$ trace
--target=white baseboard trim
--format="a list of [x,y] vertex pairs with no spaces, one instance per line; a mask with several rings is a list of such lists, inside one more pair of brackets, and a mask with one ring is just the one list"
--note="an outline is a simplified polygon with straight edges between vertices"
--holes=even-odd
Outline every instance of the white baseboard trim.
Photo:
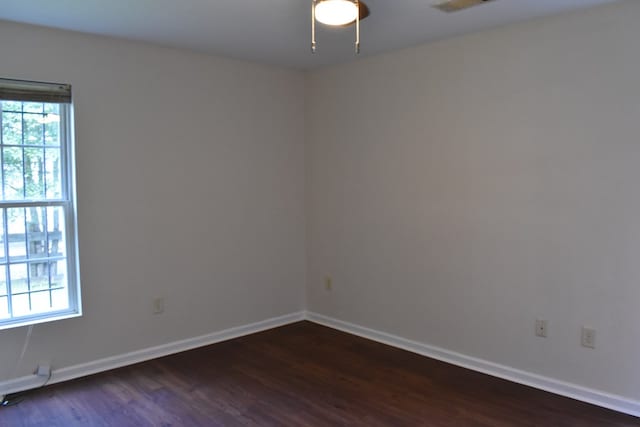
[[305,318],[312,322],[398,348],[458,366],[563,396],[631,415],[640,417],[640,402],[619,396],[531,373],[451,351],[407,339],[308,311]]
[[[153,359],[177,353],[247,335],[304,320],[306,312],[298,312],[249,324],[231,328],[209,334],[169,343],[132,352],[93,361],[86,363],[54,370],[48,384],[57,383]],[[35,375],[30,375],[16,379],[0,382],[0,396],[36,388],[43,384],[44,379]]]

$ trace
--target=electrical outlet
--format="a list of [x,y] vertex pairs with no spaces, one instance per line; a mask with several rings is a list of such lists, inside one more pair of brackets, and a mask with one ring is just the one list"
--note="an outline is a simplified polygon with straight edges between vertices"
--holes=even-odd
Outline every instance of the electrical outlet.
[[535,332],[536,336],[543,337],[547,337],[548,333],[548,321],[543,319],[536,319],[535,326]]
[[332,291],[332,277],[328,276],[326,276],[325,279],[325,289],[328,291]]
[[160,297],[158,297],[153,300],[153,314],[162,314],[164,311],[164,298]]
[[51,366],[47,363],[40,363],[37,367],[36,371],[34,372],[36,376],[45,377],[49,377],[51,374]]
[[582,330],[581,339],[582,346],[588,348],[595,348],[595,336],[596,332],[595,329],[590,328],[586,327],[583,326]]

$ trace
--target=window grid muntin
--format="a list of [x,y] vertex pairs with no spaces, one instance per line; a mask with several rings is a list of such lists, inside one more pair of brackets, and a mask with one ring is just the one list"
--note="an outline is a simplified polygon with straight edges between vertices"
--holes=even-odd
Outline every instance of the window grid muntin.
[[[53,112],[47,112],[47,104],[42,104],[42,113],[25,112],[23,102],[21,108],[21,145],[11,144],[4,144],[2,115],[0,110],[0,158],[3,166],[1,171],[3,184],[1,192],[3,199],[0,203],[2,211],[4,237],[3,242],[5,257],[0,260],[0,264],[5,266],[7,308],[9,313],[9,319],[0,319],[0,328],[11,324],[33,319],[34,322],[61,314],[72,314],[80,312],[79,293],[77,286],[77,241],[75,237],[75,212],[70,197],[73,193],[73,171],[70,167],[71,144],[70,135],[70,104],[53,104]],[[22,178],[23,183],[22,200],[6,200],[5,184],[6,180],[4,152],[4,147],[21,148]],[[29,144],[25,139],[25,127],[24,113],[44,116],[57,113],[59,117],[58,138],[59,144],[47,144],[47,128],[44,119],[39,134],[41,144]],[[12,261],[9,254],[8,211],[12,208],[24,208],[25,242],[25,256]],[[29,206],[43,209],[43,233],[46,252],[44,257],[31,258],[28,236],[30,232],[28,227],[26,210]],[[42,160],[37,167],[43,189],[40,193],[41,200],[27,199],[25,151],[27,149],[42,149]],[[32,295],[38,294],[48,292],[50,310],[22,316],[16,315],[13,306],[12,296],[28,294],[30,312],[32,308]],[[64,255],[51,255],[48,207],[60,208],[64,230],[62,230]],[[10,266],[16,264],[24,264],[27,270],[28,292],[13,292],[11,288],[11,279]],[[31,266],[39,262],[47,264],[47,289],[31,289]],[[66,286],[54,286],[52,279],[52,266],[59,262],[64,262],[62,278],[66,279]],[[51,172],[46,167],[47,150],[57,149],[59,157],[59,172],[55,175],[55,166]],[[66,289],[67,309],[53,310],[54,291]],[[58,177],[60,181],[59,197],[48,199],[48,176]]]

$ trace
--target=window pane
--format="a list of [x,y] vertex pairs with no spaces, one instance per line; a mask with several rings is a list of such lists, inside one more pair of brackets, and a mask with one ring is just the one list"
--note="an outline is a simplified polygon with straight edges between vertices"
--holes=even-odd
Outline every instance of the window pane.
[[43,292],[36,292],[31,294],[31,310],[35,313],[42,312],[51,311],[51,300],[49,291],[45,291]]
[[14,295],[11,297],[12,305],[12,309],[14,316],[23,316],[30,313],[29,294],[22,294],[20,295]]
[[60,158],[60,149],[48,148],[45,151],[45,161],[44,168],[45,174],[46,198],[51,199],[60,199],[62,195],[61,163]]
[[7,209],[8,229],[9,253],[10,260],[14,261],[26,259],[25,258],[27,254],[25,236],[26,232],[25,227],[25,208],[11,208]]
[[43,199],[45,195],[44,192],[45,188],[44,181],[44,150],[41,148],[24,148],[24,163],[25,171],[24,175],[26,199],[39,200]]
[[50,261],[51,279],[51,287],[54,288],[67,287],[67,260],[60,260],[58,261]]
[[69,307],[68,293],[66,289],[60,289],[51,291],[52,299],[52,308],[56,310],[61,310],[68,309]]
[[9,266],[10,270],[11,290],[13,294],[20,293],[25,293],[29,291],[27,269],[27,264],[13,264]]
[[47,207],[47,227],[49,255],[52,256],[66,256],[65,227],[64,219],[65,219],[63,207]]
[[[4,224],[4,209],[0,209],[0,262],[5,263],[6,263],[5,254],[5,245]],[[1,281],[3,279],[1,278],[0,278]]]
[[[2,117],[2,143],[6,145],[8,144],[17,145],[22,144],[22,113],[15,113],[3,112]],[[4,107],[8,103],[3,103]]]
[[45,117],[41,114],[27,114],[26,112],[23,116],[23,138],[24,144],[39,145],[44,145],[44,130],[43,119]]
[[50,264],[51,283],[52,293],[53,307],[56,309],[65,309],[69,307],[69,294],[67,278],[67,262],[65,259],[60,261],[52,261]]
[[[23,103],[34,110],[39,106],[41,114],[29,113],[2,113],[3,134],[2,142],[5,146],[2,151],[3,173],[3,191],[5,200],[40,200],[46,198],[62,199],[62,173],[60,135],[60,124],[59,105],[53,104],[45,104]],[[47,110],[54,111],[50,113],[41,112]],[[41,148],[45,144],[49,148]],[[19,145],[14,147],[5,145]]]
[[7,318],[9,318],[8,303],[8,299],[5,295],[5,297],[0,297],[0,319]]
[[59,115],[60,109],[58,104],[52,103],[45,103],[44,106],[44,112],[48,114],[50,113],[53,114]]
[[2,106],[2,110],[4,111],[21,112],[22,110],[22,103],[19,101],[3,101],[1,102]]
[[6,284],[6,266],[4,265],[0,265],[0,297],[8,295],[8,288]]
[[25,209],[26,214],[27,236],[27,251],[29,259],[47,257],[46,219],[46,208],[42,207],[30,207]]
[[60,118],[59,114],[55,113],[48,113],[43,117],[44,127],[44,140],[46,145],[60,145]]
[[[6,283],[6,269],[9,269],[11,284],[11,297],[13,316],[23,316],[51,311],[68,309],[70,305],[67,278],[65,211],[63,207],[53,207],[34,206],[23,208],[6,208],[9,249],[9,260],[16,263],[8,266],[0,265],[0,298],[8,294],[10,288]],[[3,218],[0,214],[0,226]],[[49,259],[54,257],[63,259]]]
[[49,262],[45,261],[45,262],[30,263],[29,266],[30,290],[33,291],[38,291],[45,290],[49,289]]
[[23,164],[23,152],[22,148],[16,147],[3,147],[3,154],[4,186],[4,196],[5,200],[20,200],[24,198],[24,187]]
[[42,113],[44,107],[43,103],[33,102],[24,102],[23,105],[23,111],[26,112]]

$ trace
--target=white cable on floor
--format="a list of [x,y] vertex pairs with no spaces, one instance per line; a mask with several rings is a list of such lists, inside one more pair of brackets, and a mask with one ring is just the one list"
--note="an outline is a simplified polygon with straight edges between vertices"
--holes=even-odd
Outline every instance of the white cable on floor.
[[33,329],[33,325],[30,325],[28,328],[23,347],[19,357],[14,368],[14,370],[12,374],[12,378],[16,377],[19,369],[27,350],[29,344]]

